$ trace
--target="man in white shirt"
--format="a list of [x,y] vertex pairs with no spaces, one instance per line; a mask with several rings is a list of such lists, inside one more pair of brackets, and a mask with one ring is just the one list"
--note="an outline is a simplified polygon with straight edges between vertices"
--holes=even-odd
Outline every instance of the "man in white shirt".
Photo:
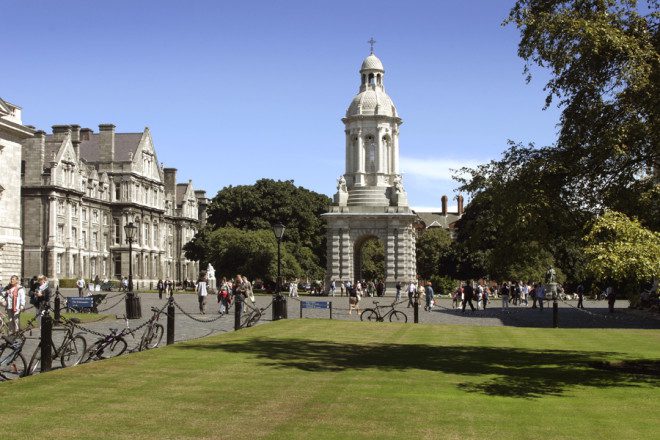
[[79,297],[83,297],[83,290],[85,286],[85,282],[82,276],[80,276],[76,283],[76,285],[78,289]]

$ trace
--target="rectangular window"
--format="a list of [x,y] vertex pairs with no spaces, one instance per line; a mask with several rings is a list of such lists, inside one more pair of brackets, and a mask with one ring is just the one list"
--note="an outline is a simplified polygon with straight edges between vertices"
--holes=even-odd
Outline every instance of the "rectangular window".
[[93,222],[96,223],[100,222],[99,221],[99,214],[98,210],[93,210],[92,213]]
[[82,221],[87,221],[87,209],[82,209]]
[[104,213],[103,216],[103,225],[106,226],[108,225],[108,215]]
[[56,273],[59,274],[61,273],[62,265],[62,254],[57,254],[56,259]]
[[72,215],[73,217],[77,217],[78,215],[78,205],[76,204],[72,204],[71,209]]
[[115,201],[120,201],[121,197],[121,188],[120,184],[116,183],[115,186]]
[[116,244],[120,244],[121,238],[121,228],[120,224],[119,219],[115,219],[113,220],[114,226],[114,243]]
[[92,237],[92,246],[94,250],[97,250],[98,248],[98,232],[93,232]]
[[64,237],[64,225],[62,224],[58,224],[56,234],[56,241],[61,243]]
[[103,235],[102,245],[101,243],[102,249],[100,249],[104,251],[107,249],[108,235],[109,234],[105,233]]
[[86,248],[87,246],[87,232],[83,230],[82,233],[82,247]]
[[71,233],[71,246],[77,247],[78,243],[78,239],[77,228],[73,227],[72,226]]

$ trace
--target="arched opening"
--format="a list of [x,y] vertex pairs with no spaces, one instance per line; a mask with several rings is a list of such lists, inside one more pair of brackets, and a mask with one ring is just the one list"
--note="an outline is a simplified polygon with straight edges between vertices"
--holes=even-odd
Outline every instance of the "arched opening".
[[366,76],[367,75],[363,74],[361,76],[361,84],[364,85],[365,85],[366,81]]
[[375,236],[366,236],[357,241],[354,246],[355,252],[354,261],[355,263],[354,272],[356,280],[372,281],[375,285],[379,280],[385,280],[385,252],[383,243]]
[[374,85],[375,84],[374,79],[374,74],[372,73],[370,73],[368,79],[369,77],[369,83],[370,85]]
[[377,84],[380,85],[382,84],[382,81],[381,74],[377,74]]

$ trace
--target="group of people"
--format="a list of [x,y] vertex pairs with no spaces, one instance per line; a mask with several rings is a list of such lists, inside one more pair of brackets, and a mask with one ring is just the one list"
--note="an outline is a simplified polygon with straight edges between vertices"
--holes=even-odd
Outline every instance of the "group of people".
[[43,309],[46,308],[49,303],[51,295],[51,290],[49,286],[47,277],[43,275],[39,275],[31,280],[27,289],[21,284],[18,275],[11,276],[9,284],[0,288],[0,306],[5,308],[9,322],[9,331],[14,334],[20,330],[20,318],[21,314],[26,308],[27,300],[34,307],[36,312],[35,316],[39,318]]
[[217,302],[219,306],[218,313],[222,315],[228,313],[229,307],[232,303],[236,301],[237,306],[241,308],[241,314],[244,309],[244,303],[248,298],[254,305],[255,299],[252,284],[247,277],[239,274],[232,280],[227,280],[224,276],[217,287],[211,284],[206,273],[202,272],[196,283],[193,283],[198,297],[199,308],[200,314],[206,314],[206,306],[208,295],[217,295]]

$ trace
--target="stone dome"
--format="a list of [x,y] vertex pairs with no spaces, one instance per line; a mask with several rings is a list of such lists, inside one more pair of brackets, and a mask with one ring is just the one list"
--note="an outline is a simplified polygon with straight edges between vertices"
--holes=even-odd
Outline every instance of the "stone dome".
[[372,53],[364,59],[360,71],[367,70],[378,70],[384,72],[384,68],[381,60]]
[[374,89],[368,89],[363,91],[354,97],[346,113],[346,117],[361,115],[383,115],[393,117],[398,117],[396,109],[390,97],[385,92],[378,88]]

